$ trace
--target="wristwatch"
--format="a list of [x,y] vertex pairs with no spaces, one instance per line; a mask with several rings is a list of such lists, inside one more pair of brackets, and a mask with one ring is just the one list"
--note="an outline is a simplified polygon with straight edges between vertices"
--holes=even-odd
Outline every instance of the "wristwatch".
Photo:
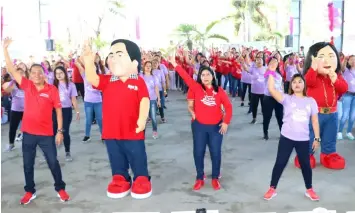
[[59,129],[58,128],[57,133],[64,133],[66,131],[63,129]]
[[319,138],[314,138],[314,141],[321,142],[321,139]]

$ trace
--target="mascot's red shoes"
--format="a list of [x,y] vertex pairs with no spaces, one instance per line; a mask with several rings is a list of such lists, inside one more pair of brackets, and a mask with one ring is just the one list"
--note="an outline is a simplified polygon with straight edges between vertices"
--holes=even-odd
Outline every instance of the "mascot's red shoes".
[[139,199],[144,199],[150,197],[152,193],[152,188],[150,180],[147,177],[143,176],[138,176],[134,182],[133,182],[131,194],[132,198]]
[[[311,167],[312,169],[316,167],[316,160],[314,156],[315,155],[310,155],[310,161]],[[299,163],[298,156],[296,156],[294,162],[294,163],[297,168],[301,168]]]
[[[345,160],[343,157],[336,153],[327,154],[321,153],[320,157],[320,161],[321,163],[324,167],[329,169],[340,170],[345,168]],[[316,167],[316,160],[314,156],[315,155],[310,155],[310,159],[311,167],[312,169]],[[296,156],[294,163],[297,168],[300,168],[298,157]]]
[[121,175],[114,175],[111,182],[109,184],[107,190],[107,195],[109,198],[113,198],[117,199],[118,198],[122,198],[126,196],[130,193],[131,189],[131,184]]

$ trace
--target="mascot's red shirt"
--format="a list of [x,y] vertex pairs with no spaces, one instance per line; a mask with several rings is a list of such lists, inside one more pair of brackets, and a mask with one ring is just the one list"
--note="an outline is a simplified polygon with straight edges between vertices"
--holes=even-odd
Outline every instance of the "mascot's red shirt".
[[[329,77],[325,77],[319,74],[311,68],[310,68],[306,74],[305,77],[307,89],[307,95],[314,98],[316,100],[318,107],[322,108],[325,107],[331,107],[334,109],[331,111],[336,111],[337,103],[338,98],[348,91],[348,86],[346,82],[340,74],[338,74],[337,79],[332,87],[331,82],[331,81]],[[335,98],[333,94],[334,88],[335,90]],[[326,101],[326,98],[324,90],[326,91],[327,99]],[[324,85],[323,87],[323,83],[324,81]]]
[[127,81],[123,82],[116,77],[111,75],[99,75],[99,85],[95,88],[103,92],[102,111],[102,138],[107,140],[111,139],[120,140],[145,140],[144,131],[137,134],[136,131],[140,108],[140,103],[143,98],[149,98],[149,94],[144,80],[137,75],[132,75]]

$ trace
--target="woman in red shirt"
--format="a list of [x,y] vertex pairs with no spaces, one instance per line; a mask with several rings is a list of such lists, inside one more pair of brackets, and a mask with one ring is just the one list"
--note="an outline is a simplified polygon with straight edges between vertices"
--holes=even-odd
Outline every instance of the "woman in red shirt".
[[[232,115],[232,105],[225,91],[220,87],[218,87],[214,72],[210,67],[201,67],[198,73],[197,82],[192,79],[182,67],[177,65],[174,59],[171,59],[171,62],[177,72],[189,87],[190,91],[189,99],[194,101],[194,112],[192,112],[192,120],[193,118],[192,128],[194,149],[193,153],[197,174],[196,181],[193,190],[199,190],[204,184],[204,158],[207,144],[209,148],[212,162],[212,185],[215,190],[219,190],[221,187],[219,180],[221,161],[221,149],[223,136],[227,131]],[[225,114],[223,111],[222,107],[224,107]]]

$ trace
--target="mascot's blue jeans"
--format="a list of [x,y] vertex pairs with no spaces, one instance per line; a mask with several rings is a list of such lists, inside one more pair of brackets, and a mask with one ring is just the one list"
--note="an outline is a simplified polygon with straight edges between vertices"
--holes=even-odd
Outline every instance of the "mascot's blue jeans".
[[114,140],[106,139],[105,142],[112,171],[112,175],[121,175],[125,177],[128,181],[132,180],[129,174],[129,166],[132,170],[134,175],[134,180],[140,176],[145,176],[149,178],[147,162],[147,157],[144,140]]
[[350,94],[345,94],[342,98],[342,115],[340,120],[339,131],[340,132],[342,132],[345,125],[346,121],[348,121],[347,133],[352,132],[352,130],[355,120],[355,96]]
[[[323,114],[319,113],[318,115],[320,131],[321,143],[321,152],[325,154],[330,154],[336,152],[337,127],[338,125],[338,114],[336,111],[335,113],[327,114]],[[310,148],[309,146],[310,153],[313,153],[312,148],[315,136],[311,122],[309,125],[310,133]]]
[[204,159],[207,145],[209,147],[210,155],[212,163],[212,178],[218,178],[220,174],[221,160],[221,149],[222,145],[223,135],[219,133],[220,128],[219,125],[220,123],[213,125],[202,124],[195,120],[192,122],[193,146],[193,153],[195,164],[197,174],[196,179],[203,180],[204,176]]

